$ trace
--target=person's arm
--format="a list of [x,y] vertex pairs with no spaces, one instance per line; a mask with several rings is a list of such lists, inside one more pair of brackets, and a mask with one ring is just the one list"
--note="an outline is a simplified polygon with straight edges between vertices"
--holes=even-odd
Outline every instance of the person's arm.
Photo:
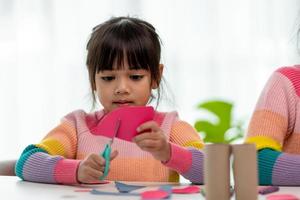
[[22,179],[35,182],[54,183],[68,184],[77,183],[77,169],[80,161],[73,159],[76,157],[77,141],[77,136],[76,131],[72,124],[66,121],[64,121],[49,133],[39,144],[29,145],[22,153],[16,164],[15,169],[16,175]]
[[14,176],[16,175],[14,171],[14,167],[15,167],[16,160],[4,160],[0,161],[0,175],[10,176]]
[[163,163],[168,167],[176,171],[184,177],[194,183],[200,184],[204,183],[203,179],[204,179],[203,173],[204,155],[202,149],[204,145],[198,134],[194,128],[189,124],[183,121],[176,121],[172,127],[170,136],[171,156],[168,162]]
[[259,181],[260,185],[270,185],[293,186],[300,186],[300,155],[285,153],[271,149],[265,148],[258,151],[258,158],[259,164],[258,162],[259,174]]
[[[246,143],[255,143],[258,151],[258,155],[259,185],[300,185],[300,155],[296,154],[284,153],[283,150],[291,151],[291,147],[285,146],[285,139],[297,134],[295,129],[296,111],[297,113],[296,107],[299,102],[300,86],[299,82],[300,74],[299,69],[288,67],[278,69],[272,76],[271,76],[262,93],[258,101],[257,105],[250,122],[248,130],[248,134],[246,139]],[[300,153],[300,146],[297,146],[298,150]]]

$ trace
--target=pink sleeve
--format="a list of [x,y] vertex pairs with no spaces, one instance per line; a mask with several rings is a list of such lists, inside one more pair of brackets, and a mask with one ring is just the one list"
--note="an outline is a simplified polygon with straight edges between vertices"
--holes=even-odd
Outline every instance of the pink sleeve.
[[54,176],[57,183],[67,184],[78,183],[77,178],[77,170],[79,166],[80,162],[80,160],[66,159],[62,159],[60,160],[59,160],[55,167]]
[[183,147],[177,145],[173,143],[170,143],[171,151],[171,156],[170,160],[165,163],[162,163],[166,166],[171,168],[180,173],[184,173],[190,168],[192,161],[192,154],[190,151]]

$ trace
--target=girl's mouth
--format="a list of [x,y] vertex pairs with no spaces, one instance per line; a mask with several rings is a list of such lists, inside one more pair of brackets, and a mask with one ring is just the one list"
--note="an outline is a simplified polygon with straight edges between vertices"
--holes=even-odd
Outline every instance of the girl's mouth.
[[118,101],[116,102],[112,102],[115,104],[121,107],[122,106],[128,106],[133,104],[133,102],[129,101]]

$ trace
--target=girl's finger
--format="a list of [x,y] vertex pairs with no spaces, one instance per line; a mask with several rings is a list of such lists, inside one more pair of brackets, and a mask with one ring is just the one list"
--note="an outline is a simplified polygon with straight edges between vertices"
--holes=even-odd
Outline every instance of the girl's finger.
[[134,137],[133,140],[135,143],[139,143],[141,141],[149,139],[153,140],[157,140],[161,137],[160,136],[157,132],[152,132],[150,133],[143,133]]
[[105,159],[101,156],[96,154],[92,154],[94,155],[90,155],[92,156],[90,157],[92,161],[96,163],[96,164],[100,166],[105,165]]
[[141,148],[142,150],[147,152],[152,153],[156,152],[156,148],[150,147],[145,147]]
[[142,148],[152,148],[150,149],[154,148],[157,148],[158,144],[159,143],[155,140],[149,139],[144,139],[146,140],[142,140],[138,142],[137,141],[137,145]]
[[98,180],[103,174],[103,172],[102,171],[91,168],[89,168],[89,171],[88,169],[87,173],[89,176],[90,177],[91,177],[93,181],[96,180]]
[[152,131],[156,131],[160,129],[158,125],[155,121],[150,121],[146,122],[141,125],[137,128],[137,132],[141,133],[142,132],[148,131],[148,130]]
[[110,160],[113,160],[116,156],[117,158],[118,153],[118,152],[119,151],[115,150],[111,153],[110,158]]
[[105,165],[99,165],[95,163],[92,164],[92,163],[88,166],[91,168],[95,170],[102,171],[104,171]]
[[[99,157],[101,156],[96,155],[94,156],[89,158],[89,159],[86,164],[87,165],[92,168],[96,170],[100,170],[105,164],[105,160],[104,162],[102,162],[102,158]],[[100,163],[104,163],[103,165]]]

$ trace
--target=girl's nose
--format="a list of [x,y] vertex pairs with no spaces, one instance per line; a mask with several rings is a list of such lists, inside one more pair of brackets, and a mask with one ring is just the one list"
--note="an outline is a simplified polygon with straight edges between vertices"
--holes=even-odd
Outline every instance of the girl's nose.
[[115,91],[115,94],[125,94],[129,93],[129,86],[126,80],[122,80],[122,79],[118,81]]

